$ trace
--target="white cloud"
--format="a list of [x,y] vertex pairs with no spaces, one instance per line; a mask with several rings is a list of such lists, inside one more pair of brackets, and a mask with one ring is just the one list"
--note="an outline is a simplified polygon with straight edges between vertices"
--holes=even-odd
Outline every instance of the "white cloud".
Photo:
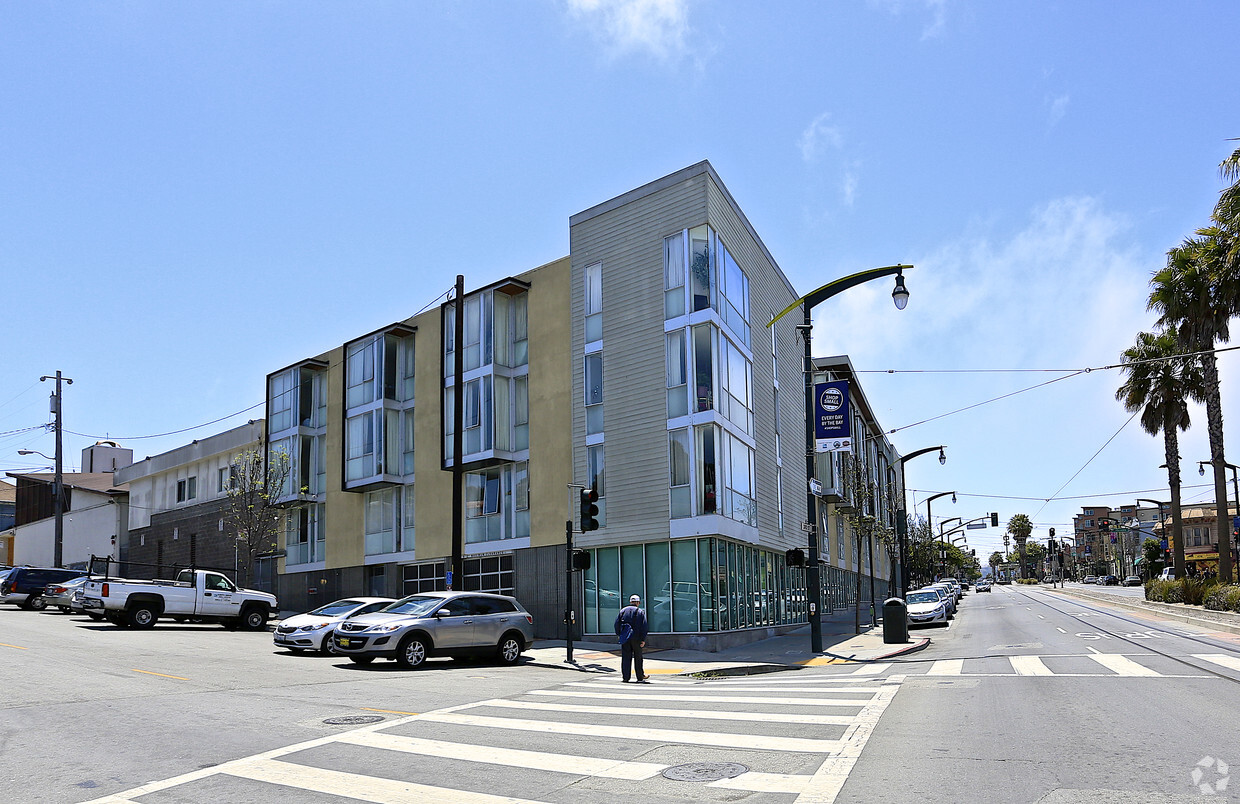
[[947,0],[868,0],[868,4],[872,7],[885,10],[893,16],[899,16],[908,8],[924,8],[929,14],[930,19],[922,30],[921,39],[925,40],[942,36],[946,29],[946,12]]
[[1059,123],[1066,114],[1070,101],[1070,96],[1067,94],[1063,94],[1048,100],[1048,119],[1049,127],[1053,127]]
[[597,37],[607,43],[618,54],[644,50],[662,60],[671,61],[689,52],[688,0],[566,0],[572,15],[586,23]]
[[829,112],[824,112],[814,119],[801,134],[798,144],[804,161],[808,163],[818,161],[827,150],[842,148],[843,142],[842,134],[839,127],[830,124],[831,116]]

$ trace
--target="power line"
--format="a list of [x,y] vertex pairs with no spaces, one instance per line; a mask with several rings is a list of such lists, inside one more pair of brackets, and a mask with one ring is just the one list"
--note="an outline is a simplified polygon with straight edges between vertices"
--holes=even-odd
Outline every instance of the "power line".
[[163,437],[187,432],[219,423],[255,409],[266,404],[266,400],[226,416],[198,425],[158,434],[135,436],[114,436],[109,434],[99,435],[82,433],[65,429],[64,432],[81,437],[99,439],[106,439],[130,441]]

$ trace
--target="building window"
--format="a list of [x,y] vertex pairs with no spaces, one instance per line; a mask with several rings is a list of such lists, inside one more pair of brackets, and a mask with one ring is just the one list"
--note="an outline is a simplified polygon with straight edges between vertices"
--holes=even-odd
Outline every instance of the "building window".
[[474,543],[500,540],[505,538],[503,516],[505,508],[504,499],[507,495],[504,486],[505,474],[502,467],[491,467],[482,471],[466,473],[465,479],[466,530],[465,537],[466,543]]
[[748,434],[753,433],[753,414],[751,368],[749,361],[739,349],[733,345],[727,337],[720,337],[720,357],[719,366],[720,388],[720,412],[738,429]]
[[196,477],[191,477],[177,481],[176,494],[176,499],[178,503],[188,502],[196,498]]
[[375,412],[371,411],[348,419],[346,423],[346,480],[355,480],[373,476],[377,473],[376,456]]
[[595,434],[603,432],[603,359],[601,351],[585,355],[584,362],[585,387],[586,425],[586,434]]
[[691,517],[693,513],[690,469],[691,453],[690,437],[688,427],[669,431],[670,501],[670,515],[671,519]]
[[704,225],[690,230],[690,266],[689,275],[693,312],[714,308],[715,304],[715,266],[710,249],[710,229]]
[[748,278],[729,252],[720,243],[718,250],[722,267],[720,271],[720,311],[725,323],[742,341],[747,347],[750,343],[750,331],[748,318],[749,304],[749,289]]
[[364,539],[366,556],[397,552],[395,535],[399,526],[399,512],[400,504],[394,487],[366,492],[364,503]]
[[722,463],[726,470],[724,489],[725,493],[723,513],[730,518],[752,526],[756,526],[756,502],[754,493],[753,478],[754,459],[753,452],[745,443],[725,430],[720,441],[723,448]]
[[601,277],[602,266],[600,262],[586,267],[584,274],[585,312],[585,342],[589,343],[601,340],[603,336],[602,327],[602,300]]
[[434,561],[402,566],[402,591],[404,595],[409,595],[427,592],[446,590],[446,561]]
[[236,475],[236,467],[231,465],[217,469],[217,492],[222,495],[227,493],[234,486]]
[[586,482],[588,486],[596,490],[599,496],[597,503],[599,509],[598,520],[600,528],[606,526],[606,501],[604,450],[603,445],[587,446],[587,473]]
[[847,547],[846,543],[844,523],[843,518],[837,514],[836,519],[836,538],[837,560],[841,562],[845,561]]
[[514,587],[513,558],[511,554],[486,556],[464,560],[464,590],[509,595],[513,595]]
[[667,414],[668,419],[688,415],[688,393],[686,335],[686,330],[677,330],[666,334]]
[[293,427],[293,408],[294,398],[292,370],[278,373],[270,377],[268,384],[268,433],[278,433]]
[[669,319],[684,315],[686,310],[685,293],[685,269],[684,236],[682,232],[664,239],[665,306],[665,318]]
[[324,505],[320,503],[289,509],[285,517],[285,538],[286,564],[293,565],[325,561]]
[[400,551],[408,551],[415,549],[416,521],[415,488],[413,484],[402,486],[402,502],[401,511],[402,525],[400,543]]
[[375,389],[377,338],[372,337],[349,345],[346,351],[346,407],[353,408],[373,402],[376,398]]
[[696,446],[697,508],[703,514],[715,514],[718,508],[717,501],[717,469],[715,449],[715,430],[711,425],[696,427],[697,442]]
[[692,330],[693,342],[693,359],[697,402],[696,411],[702,412],[714,409],[714,365],[712,327],[708,324],[694,326]]

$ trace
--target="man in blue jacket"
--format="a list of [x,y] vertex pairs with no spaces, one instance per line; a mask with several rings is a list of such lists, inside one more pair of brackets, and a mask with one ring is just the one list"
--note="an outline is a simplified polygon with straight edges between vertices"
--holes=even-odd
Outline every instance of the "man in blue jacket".
[[644,674],[642,650],[649,630],[645,612],[640,606],[640,596],[635,594],[629,598],[629,605],[621,610],[615,621],[615,634],[622,637],[627,625],[630,636],[622,641],[622,682],[630,682],[631,667],[636,669],[637,683],[648,683],[648,676]]

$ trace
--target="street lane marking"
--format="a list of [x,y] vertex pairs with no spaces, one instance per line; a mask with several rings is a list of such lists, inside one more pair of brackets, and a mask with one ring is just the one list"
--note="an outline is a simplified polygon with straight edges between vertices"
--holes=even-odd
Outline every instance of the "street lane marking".
[[425,785],[403,781],[330,770],[278,760],[264,759],[228,767],[223,772],[232,776],[366,801],[390,804],[533,804],[528,800]]
[[849,725],[854,721],[852,716],[740,712],[646,708],[593,706],[494,699],[480,703],[478,707],[494,707],[546,711],[556,711],[600,714],[631,715],[713,720],[741,720],[750,722],[757,718],[766,722],[792,723],[822,725]]
[[345,733],[339,741],[347,744],[442,758],[514,767],[628,780],[643,780],[659,774],[669,766],[655,763],[621,761],[613,759],[557,754],[489,746],[482,751],[478,745],[451,742],[375,732]]
[[361,711],[368,711],[408,716],[413,716],[419,714],[419,713],[408,712],[393,710],[380,709],[361,707]]
[[147,671],[138,669],[130,669],[135,672],[172,679],[189,681],[188,678]]
[[1059,632],[1064,634],[1068,633],[1066,630],[1060,627],[1056,627]]
[[857,717],[855,724],[846,730],[837,754],[826,759],[816,772],[806,790],[797,797],[796,804],[834,804],[837,797],[884,711],[898,691],[906,676],[890,676],[873,700]]
[[814,777],[807,775],[781,774],[750,771],[729,779],[718,780],[705,785],[710,787],[757,792],[783,793],[798,794],[806,790]]
[[1036,656],[1009,656],[1008,659],[1014,670],[1018,675],[1025,676],[1043,676],[1056,675]]
[[704,732],[636,727],[609,726],[597,724],[512,719],[452,713],[434,713],[422,716],[421,720],[494,729],[498,728],[552,734],[566,734],[593,737],[610,737],[625,740],[638,740],[695,745],[811,753],[835,752],[842,745],[840,740],[818,739]]
[[954,676],[962,674],[963,666],[963,659],[952,659],[950,660],[939,660],[935,661],[926,674],[930,676]]
[[892,663],[879,663],[866,666],[853,671],[852,675],[877,675],[883,673],[892,666]]
[[1240,658],[1222,654],[1193,654],[1194,658],[1205,660],[1231,669],[1240,670]]
[[613,694],[544,690],[535,690],[524,694],[560,697],[570,697],[625,701],[671,701],[686,702],[767,704],[797,706],[852,706],[861,707],[869,704],[871,699],[828,699],[793,697],[733,696],[703,695]]
[[1120,654],[1097,653],[1089,656],[1089,658],[1120,675],[1130,677],[1157,677],[1162,675]]
[[[748,677],[741,679],[712,679],[708,681],[695,679],[660,680],[658,684],[647,688],[661,690],[678,687],[698,689],[734,686],[739,687],[747,687],[775,685],[856,685],[869,684],[865,689],[876,690],[880,679],[856,679],[854,673],[825,677],[804,677],[804,674],[796,673],[793,678],[771,678],[769,674]],[[614,689],[619,682],[611,680],[582,682],[567,682],[558,686],[563,687],[583,687],[597,689],[603,687]]]
[[12,645],[10,644],[0,643],[0,647],[5,647],[23,650],[28,650],[28,648],[20,646]]

